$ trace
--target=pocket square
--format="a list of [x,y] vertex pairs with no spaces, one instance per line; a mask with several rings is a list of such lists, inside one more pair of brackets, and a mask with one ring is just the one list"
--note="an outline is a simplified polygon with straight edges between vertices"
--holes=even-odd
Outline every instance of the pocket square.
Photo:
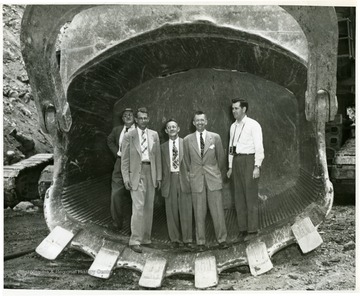
[[213,145],[212,143],[209,147],[209,149],[214,149],[215,147],[214,143]]

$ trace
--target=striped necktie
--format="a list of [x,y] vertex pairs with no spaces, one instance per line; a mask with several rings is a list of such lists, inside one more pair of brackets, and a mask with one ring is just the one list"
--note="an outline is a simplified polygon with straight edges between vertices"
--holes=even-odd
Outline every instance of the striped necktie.
[[202,133],[200,133],[200,143],[201,157],[203,157],[205,144],[204,141],[203,136],[202,138]]
[[147,141],[146,137],[145,130],[142,131],[141,140],[141,151],[143,155],[146,152],[147,148]]
[[175,144],[175,141],[173,141],[172,158],[172,164],[174,169],[177,169],[179,164],[178,154],[178,150]]

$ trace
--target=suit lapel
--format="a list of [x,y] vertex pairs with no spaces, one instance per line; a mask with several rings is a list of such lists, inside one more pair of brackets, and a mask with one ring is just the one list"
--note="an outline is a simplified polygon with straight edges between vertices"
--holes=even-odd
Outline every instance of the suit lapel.
[[195,150],[195,152],[196,150],[198,154],[201,158],[201,153],[198,146],[197,142],[196,133],[194,133],[192,134],[191,143],[192,145]]
[[140,145],[138,132],[136,127],[135,130],[133,132],[132,136],[134,144],[135,147],[139,154],[141,155],[141,150]]
[[205,154],[209,148],[212,141],[212,135],[210,135],[210,134],[207,130],[206,136],[204,150],[204,156]]
[[151,152],[154,141],[153,140],[153,133],[148,129],[147,128],[148,144],[148,151],[150,156],[150,152]]
[[165,157],[164,155],[166,162],[166,163],[170,168],[170,160],[169,145],[169,141],[167,141],[166,143],[165,141],[164,147],[165,145],[164,149],[165,147],[164,151]]
[[183,139],[181,138],[179,138],[179,162],[180,164],[183,158],[183,147],[184,147],[183,143]]

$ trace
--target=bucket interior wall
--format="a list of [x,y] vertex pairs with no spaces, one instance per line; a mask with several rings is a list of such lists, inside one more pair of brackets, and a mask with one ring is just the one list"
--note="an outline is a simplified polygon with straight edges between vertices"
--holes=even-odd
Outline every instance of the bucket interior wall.
[[[146,106],[150,113],[150,127],[158,132],[162,143],[167,140],[163,124],[170,118],[176,118],[180,124],[182,138],[194,130],[191,117],[196,110],[203,110],[209,116],[207,129],[220,134],[224,148],[227,152],[230,125],[233,121],[231,110],[231,98],[245,97],[250,104],[248,115],[260,123],[263,131],[265,158],[262,166],[259,197],[260,201],[260,228],[270,227],[301,211],[319,197],[318,192],[322,185],[317,173],[317,152],[314,126],[304,118],[304,93],[306,86],[306,69],[300,60],[290,53],[258,37],[205,25],[202,29],[208,33],[197,37],[187,35],[193,27],[164,28],[157,32],[151,32],[113,48],[85,67],[75,75],[68,89],[67,96],[73,119],[72,127],[67,136],[65,171],[62,201],[70,216],[83,222],[98,224],[106,227],[111,224],[110,207],[111,176],[114,160],[107,146],[106,139],[116,121],[116,117],[126,107],[136,108]],[[168,241],[164,205],[160,192],[157,192],[154,215],[153,236],[155,240]],[[229,239],[235,239],[238,233],[230,180],[225,185],[223,192]],[[128,235],[131,212],[131,202],[130,197],[125,206],[128,210],[123,234]],[[207,223],[209,240],[215,240],[211,223]],[[176,37],[171,37],[177,29]],[[221,37],[232,35],[228,39]]]

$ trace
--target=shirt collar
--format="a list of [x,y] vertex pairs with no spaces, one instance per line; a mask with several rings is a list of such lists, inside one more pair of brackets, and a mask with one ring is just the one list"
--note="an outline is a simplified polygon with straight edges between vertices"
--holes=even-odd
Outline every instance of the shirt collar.
[[170,139],[169,137],[169,145],[173,145],[173,142],[175,141],[175,145],[178,145],[179,141],[179,135],[175,140]]
[[239,123],[236,119],[235,124],[239,125],[237,124],[242,124],[242,123],[245,124],[248,117],[247,116],[246,114],[241,121],[239,122],[241,123]]
[[[143,130],[142,130],[138,127],[137,126],[138,133],[141,134]],[[144,131],[147,132],[147,128],[146,127]]]
[[[203,130],[202,134],[204,138],[206,136],[206,132],[207,132],[205,128],[204,131]],[[200,136],[200,131],[199,133],[196,129],[196,134],[199,138]]]
[[[134,123],[128,128],[128,132],[129,131],[135,128],[135,123]],[[126,128],[125,124],[123,130],[125,131],[127,127]]]

